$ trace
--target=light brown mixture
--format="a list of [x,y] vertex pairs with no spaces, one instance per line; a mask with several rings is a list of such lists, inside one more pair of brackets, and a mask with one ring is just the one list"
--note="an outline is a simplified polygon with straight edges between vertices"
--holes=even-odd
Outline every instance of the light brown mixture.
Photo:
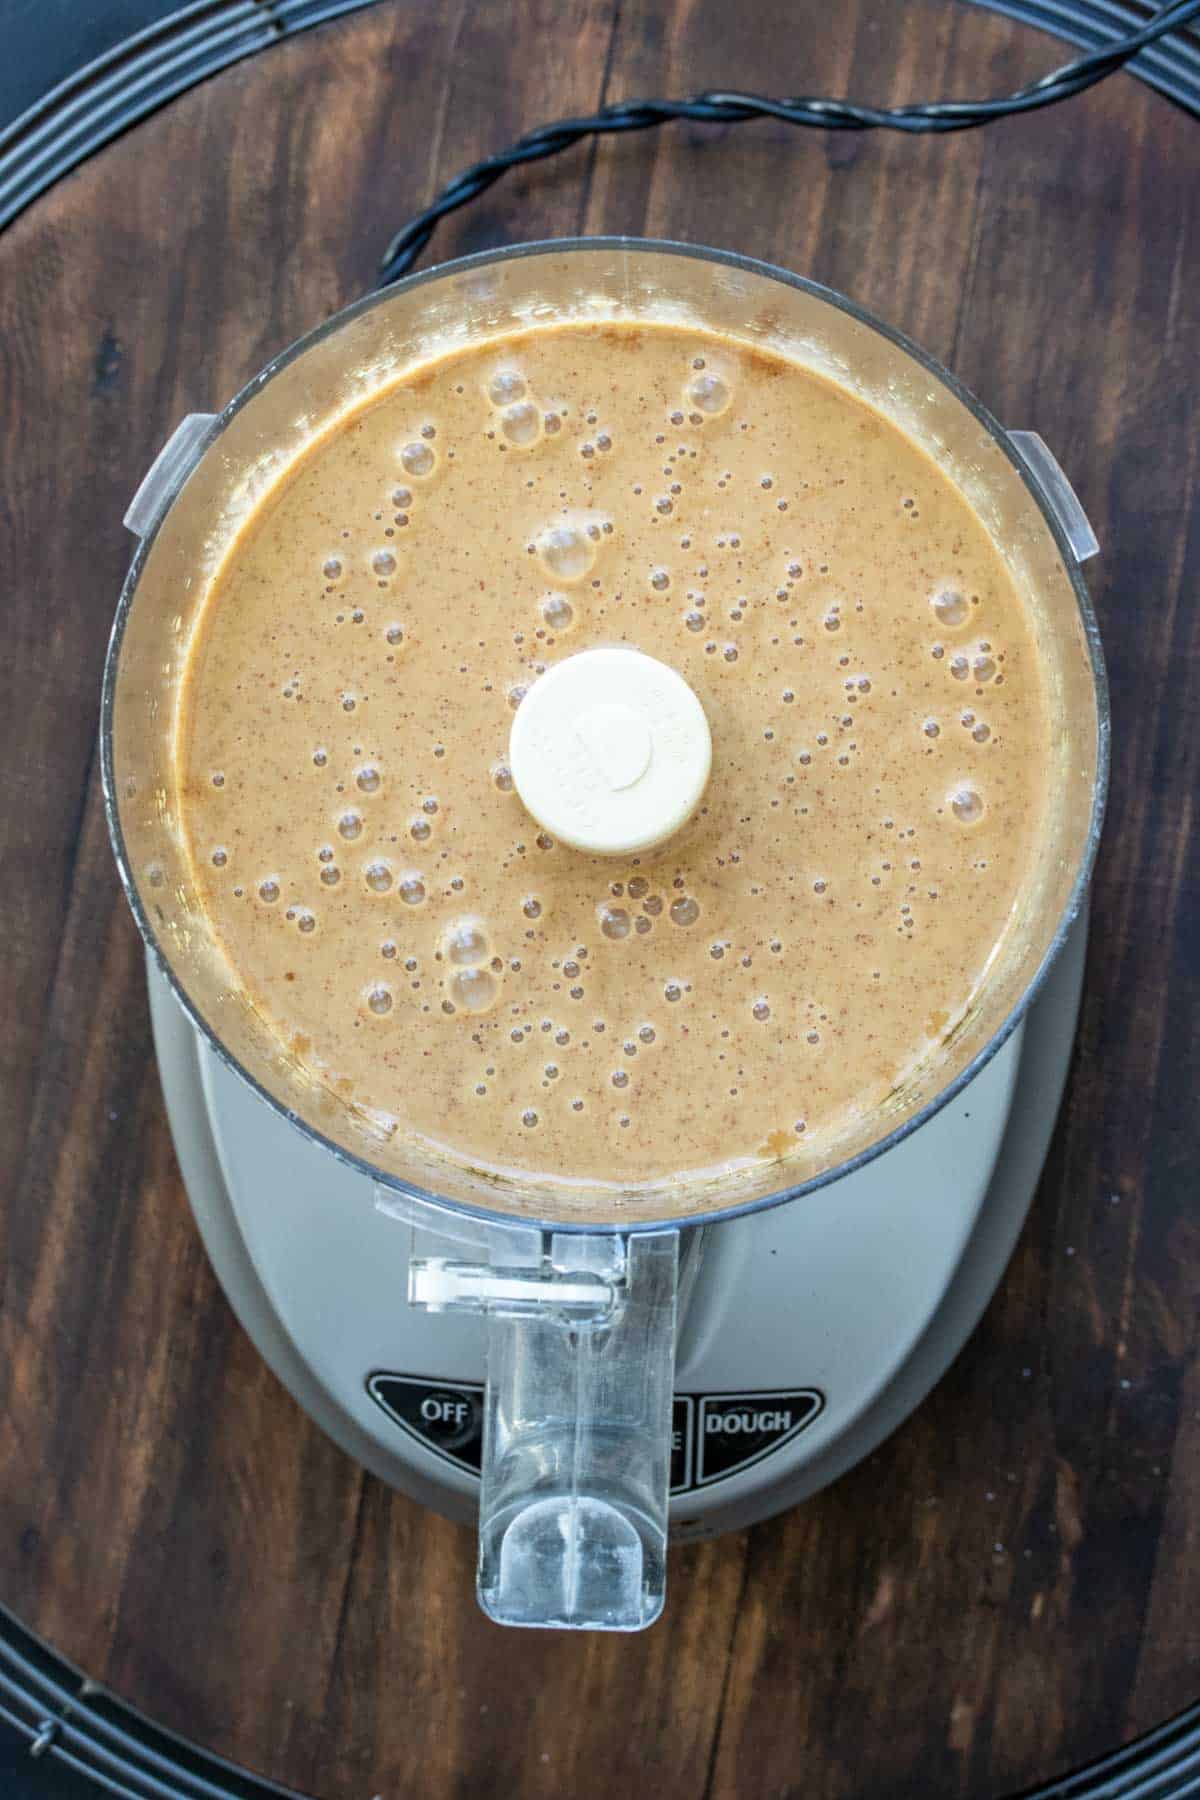
[[[786,361],[692,330],[559,326],[447,358],[378,397],[317,443],[251,517],[219,572],[195,636],[178,732],[182,811],[201,894],[235,971],[285,1042],[325,1079],[458,1155],[502,1170],[630,1182],[780,1155],[879,1103],[960,1018],[1003,936],[1032,856],[1049,732],[1030,625],[1004,566],[960,495],[916,445],[848,392]],[[595,859],[551,842],[521,806],[506,766],[509,729],[524,688],[559,657],[612,641],[630,644],[677,668],[701,699],[713,733],[713,773],[703,805],[675,842],[640,859]]]

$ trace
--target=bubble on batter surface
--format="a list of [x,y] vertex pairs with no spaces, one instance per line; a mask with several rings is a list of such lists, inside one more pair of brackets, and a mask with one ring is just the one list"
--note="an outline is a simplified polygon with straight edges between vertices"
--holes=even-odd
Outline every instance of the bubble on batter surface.
[[589,574],[595,562],[596,554],[594,543],[585,529],[575,523],[565,523],[552,526],[543,531],[536,541],[537,552],[544,566],[555,579],[568,581],[581,580]]
[[732,399],[731,387],[718,375],[706,370],[693,373],[684,390],[684,400],[688,407],[710,417],[719,415],[728,409]]
[[527,384],[523,375],[515,369],[505,368],[496,371],[489,380],[487,390],[489,398],[494,405],[502,407],[523,400],[527,393]]
[[931,597],[930,603],[939,623],[949,629],[953,629],[965,623],[970,613],[970,605],[965,596],[957,590],[950,588],[943,588],[936,591]]
[[499,983],[488,968],[466,967],[456,969],[449,982],[449,992],[452,1002],[469,1012],[480,1013],[489,1009],[494,1003],[499,992]]
[[541,604],[541,615],[546,625],[557,632],[568,629],[573,622],[574,611],[566,596],[556,593],[551,593],[544,598]]
[[473,966],[486,962],[490,953],[490,943],[485,922],[477,916],[466,915],[451,922],[444,933],[442,947],[443,953],[450,962],[460,967]]
[[506,407],[500,416],[500,429],[508,443],[518,448],[530,448],[538,442],[542,434],[542,419],[538,407],[528,400],[522,400]]
[[978,822],[983,816],[985,810],[984,803],[978,791],[973,788],[965,786],[956,790],[950,797],[951,812],[960,823],[971,824]]
[[436,464],[436,453],[428,442],[414,440],[405,444],[400,451],[400,462],[408,475],[418,478],[427,478],[432,474]]
[[631,928],[630,914],[622,907],[605,907],[599,908],[599,920],[601,932],[606,938],[616,941],[621,940],[629,936]]

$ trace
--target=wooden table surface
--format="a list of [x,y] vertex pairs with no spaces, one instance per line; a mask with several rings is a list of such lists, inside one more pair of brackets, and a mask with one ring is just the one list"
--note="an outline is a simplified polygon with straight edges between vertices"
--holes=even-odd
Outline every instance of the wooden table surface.
[[712,242],[778,261],[846,291],[929,346],[1008,424],[1040,430],[1071,473],[1105,549],[1089,570],[1113,676],[1115,763],[1079,1042],[1050,1162],[1012,1267],[979,1332],[929,1401],[869,1462],[790,1516],[673,1556],[667,1617],[639,1639],[501,1633],[475,1610],[472,1538],[369,1479],[319,1434],[261,1363],[230,1313],[204,1258],[173,1160],[150,1042],[140,945],[118,889],[102,817],[96,738],[101,659],[130,546],[119,519],[142,470],[182,413],[217,407],[282,345],[363,290],[389,232],[458,167],[538,121],[611,98],[724,83],[885,99],[1002,92],[1063,60],[1062,46],[996,16],[936,0],[523,0],[515,8],[419,0],[369,10],[285,43],[191,91],[61,182],[0,238],[0,560],[5,628],[0,666],[0,1245],[0,1600],[92,1675],[163,1722],[253,1769],[327,1800],[498,1795],[845,1796],[998,1796],[1075,1765],[1146,1729],[1200,1696],[1200,1439],[1196,808],[1200,739],[1199,126],[1127,75],[1055,111],[939,141],[682,128],[582,149],[511,182],[438,238],[439,255],[556,232],[625,231]]

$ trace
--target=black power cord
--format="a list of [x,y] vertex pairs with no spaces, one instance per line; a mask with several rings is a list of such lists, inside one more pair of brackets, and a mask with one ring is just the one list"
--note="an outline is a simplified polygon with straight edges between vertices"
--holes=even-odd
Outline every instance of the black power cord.
[[1116,72],[1141,50],[1200,14],[1200,0],[1170,0],[1148,24],[1051,72],[1009,96],[973,101],[938,101],[879,108],[844,100],[809,97],[781,99],[730,90],[709,90],[686,99],[654,99],[614,103],[589,116],[561,120],[533,130],[502,151],[463,170],[436,199],[395,234],[381,261],[378,286],[387,286],[408,272],[429,243],[441,220],[489,190],[509,169],[551,157],[589,136],[646,130],[680,119],[703,123],[736,124],[767,116],[797,126],[846,131],[889,129],[912,134],[945,133],[976,128],[997,119],[1044,108],[1087,90]]

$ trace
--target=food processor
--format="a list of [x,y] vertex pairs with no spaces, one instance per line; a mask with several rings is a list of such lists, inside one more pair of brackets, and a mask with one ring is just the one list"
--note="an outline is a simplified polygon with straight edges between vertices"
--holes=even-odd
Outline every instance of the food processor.
[[[337,1442],[387,1481],[455,1518],[479,1517],[478,1597],[501,1624],[632,1630],[651,1624],[664,1605],[667,1541],[739,1527],[796,1502],[866,1455],[921,1399],[972,1329],[1003,1270],[1035,1188],[1070,1055],[1082,971],[1085,894],[1100,827],[1107,766],[1108,709],[1096,627],[1079,570],[1098,545],[1065,477],[1038,436],[1006,430],[921,350],[841,296],[779,269],[714,250],[642,240],[593,238],[522,246],[461,260],[406,279],[340,313],[273,361],[220,415],[185,418],[143,481],[125,519],[138,544],[118,610],[105,674],[101,740],[106,806],[122,881],[147,944],[152,1016],[167,1105],[187,1190],[215,1267],[242,1322],[280,1378]],[[534,1175],[520,1185],[405,1137],[402,1122],[356,1105],[321,1083],[273,1034],[228,966],[195,890],[179,818],[174,755],[177,704],[197,612],[233,535],[309,442],[378,389],[435,356],[550,321],[689,323],[786,356],[861,396],[925,449],[978,515],[1026,598],[1045,675],[1054,739],[1040,849],[1001,951],[959,1025],[872,1113],[782,1159],[706,1178],[582,1192]]]

